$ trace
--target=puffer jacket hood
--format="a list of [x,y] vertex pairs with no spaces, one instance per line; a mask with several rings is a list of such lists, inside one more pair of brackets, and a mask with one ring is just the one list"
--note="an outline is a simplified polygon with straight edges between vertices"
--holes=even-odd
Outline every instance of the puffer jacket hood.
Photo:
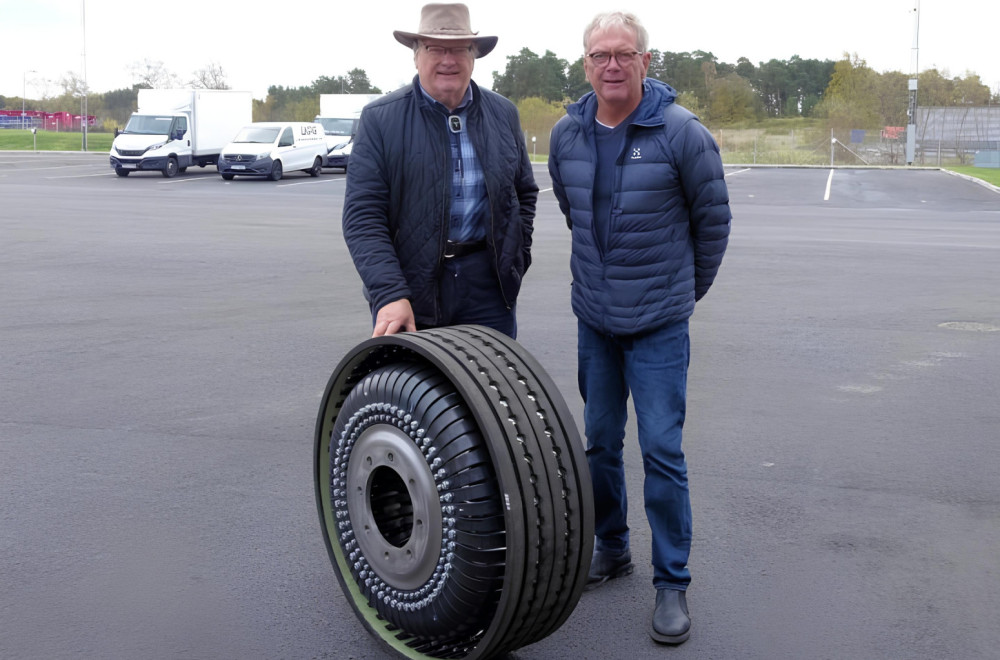
[[[669,85],[653,79],[646,78],[643,82],[643,99],[639,106],[640,114],[633,119],[633,123],[642,123],[652,121],[656,123],[662,123],[662,111],[666,104],[673,103],[677,97],[677,91]],[[592,91],[583,95],[578,101],[567,106],[567,115],[578,120],[588,127],[592,126],[595,120],[598,106],[596,93]]]

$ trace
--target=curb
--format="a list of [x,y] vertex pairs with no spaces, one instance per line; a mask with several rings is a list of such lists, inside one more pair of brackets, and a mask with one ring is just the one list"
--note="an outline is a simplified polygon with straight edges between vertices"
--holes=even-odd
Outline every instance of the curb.
[[950,175],[958,177],[978,184],[996,193],[1000,193],[1000,187],[995,186],[990,183],[978,178],[949,170],[943,169],[941,170]]

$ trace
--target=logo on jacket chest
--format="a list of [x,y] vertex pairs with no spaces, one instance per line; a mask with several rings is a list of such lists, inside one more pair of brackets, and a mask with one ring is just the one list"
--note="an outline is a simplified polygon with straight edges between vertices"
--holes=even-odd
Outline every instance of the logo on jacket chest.
[[632,152],[630,158],[632,160],[638,160],[642,158],[641,151],[639,147],[633,147]]

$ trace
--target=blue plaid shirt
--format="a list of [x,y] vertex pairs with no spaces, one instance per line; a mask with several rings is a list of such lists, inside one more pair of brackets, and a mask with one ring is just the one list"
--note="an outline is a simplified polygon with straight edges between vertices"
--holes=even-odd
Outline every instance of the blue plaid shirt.
[[[468,134],[466,109],[473,99],[472,89],[470,84],[460,105],[452,112],[429,95],[421,87],[421,92],[443,115],[442,119],[446,124],[451,143],[452,185],[451,213],[448,235],[448,240],[459,242],[469,242],[486,239],[485,217],[488,207],[488,199],[483,170]],[[457,132],[451,130],[448,117],[455,115],[461,117],[461,130]]]

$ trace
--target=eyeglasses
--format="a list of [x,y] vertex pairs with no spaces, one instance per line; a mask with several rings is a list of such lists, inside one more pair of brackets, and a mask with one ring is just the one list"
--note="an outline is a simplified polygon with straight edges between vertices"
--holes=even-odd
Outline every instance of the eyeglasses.
[[592,53],[587,54],[586,57],[590,58],[594,65],[600,67],[608,66],[612,58],[616,60],[619,66],[625,66],[634,62],[636,58],[643,54],[637,51],[612,53],[610,52],[597,51]]
[[471,45],[454,47],[446,47],[435,45],[424,45],[424,50],[431,56],[435,58],[442,58],[449,54],[455,57],[460,57],[469,54],[472,50],[473,46]]

